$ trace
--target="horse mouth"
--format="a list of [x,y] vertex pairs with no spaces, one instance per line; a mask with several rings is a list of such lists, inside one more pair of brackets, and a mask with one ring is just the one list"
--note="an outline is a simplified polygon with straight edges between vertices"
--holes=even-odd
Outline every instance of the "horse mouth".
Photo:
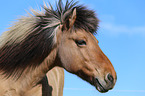
[[101,84],[97,78],[96,78],[92,81],[92,85],[94,85],[99,92],[103,93],[108,92],[108,90],[104,88],[102,84]]

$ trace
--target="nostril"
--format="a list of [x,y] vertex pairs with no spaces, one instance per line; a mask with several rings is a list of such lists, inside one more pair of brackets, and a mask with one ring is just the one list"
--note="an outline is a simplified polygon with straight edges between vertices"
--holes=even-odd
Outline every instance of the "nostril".
[[114,81],[114,79],[112,75],[110,73],[109,75],[108,73],[107,78],[112,84]]

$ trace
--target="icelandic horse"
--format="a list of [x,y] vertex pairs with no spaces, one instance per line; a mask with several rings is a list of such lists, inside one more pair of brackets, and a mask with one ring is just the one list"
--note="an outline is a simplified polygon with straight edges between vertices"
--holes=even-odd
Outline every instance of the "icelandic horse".
[[114,87],[116,80],[116,73],[113,66],[110,61],[100,48],[98,44],[98,40],[94,36],[98,27],[99,20],[96,16],[95,12],[82,5],[78,5],[75,1],[66,1],[65,5],[63,5],[62,0],[59,0],[55,8],[53,8],[50,3],[50,8],[43,6],[44,11],[39,12],[32,9],[32,13],[27,16],[23,16],[9,28],[9,30],[3,33],[0,38],[0,96],[24,96],[30,90],[31,90],[41,82],[41,80],[45,79],[47,72],[53,68],[57,66],[61,67],[73,74],[75,74],[92,85],[96,87],[99,92],[106,92]]

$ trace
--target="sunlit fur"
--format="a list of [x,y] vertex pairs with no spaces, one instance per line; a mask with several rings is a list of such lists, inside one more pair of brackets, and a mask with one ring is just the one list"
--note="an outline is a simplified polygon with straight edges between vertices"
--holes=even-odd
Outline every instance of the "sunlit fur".
[[[63,96],[63,92],[64,80],[64,69],[62,68],[56,67],[54,68],[47,73],[46,76],[44,76],[42,80],[38,82],[39,83],[34,86],[31,86],[32,88],[26,91],[22,92],[23,94],[20,96]],[[1,83],[4,82],[5,81],[1,80],[0,81],[2,81],[0,84],[0,96],[3,96],[5,94],[7,96],[9,92],[9,96],[13,96],[17,96],[15,92],[15,91],[19,89],[16,87],[21,85],[17,85],[13,84],[16,86],[14,91],[14,94],[12,95],[12,88],[9,86],[12,84],[8,83],[10,84],[6,84],[7,82],[11,82],[9,81],[8,81],[5,83]],[[14,86],[13,87],[14,89]]]
[[[116,73],[110,61],[100,48],[96,39],[93,34],[96,33],[98,26],[98,20],[94,11],[88,9],[82,5],[77,5],[77,3],[72,1],[68,2],[67,0],[65,5],[63,5],[62,0],[60,0],[54,9],[50,4],[50,9],[45,6],[42,12],[38,12],[32,9],[32,15],[22,17],[11,27],[10,27],[8,31],[4,32],[0,38],[0,82],[6,86],[0,86],[0,95],[11,96],[22,96],[31,89],[35,86],[37,86],[39,82],[45,78],[47,72],[53,68],[57,66],[62,67],[71,73],[75,74],[91,84],[96,87],[98,91],[102,92],[106,92],[114,87],[116,80]],[[78,44],[79,40],[85,42],[84,44]]]
[[64,79],[64,69],[62,68],[56,67],[54,68],[48,72],[44,78],[40,81],[41,82],[36,85],[38,86],[35,86],[30,90],[25,93],[24,96],[63,96]]

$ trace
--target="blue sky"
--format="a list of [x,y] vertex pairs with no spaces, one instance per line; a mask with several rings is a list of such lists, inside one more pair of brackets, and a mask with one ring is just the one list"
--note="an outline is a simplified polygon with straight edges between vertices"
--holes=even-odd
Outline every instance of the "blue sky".
[[[86,82],[82,80],[78,77],[67,72],[65,72],[65,77],[64,96],[145,96],[145,61],[145,0],[79,0],[79,4],[84,4],[95,11],[98,15],[98,17],[100,20],[100,27],[96,36],[96,37],[99,41],[99,44],[104,53],[106,54],[111,61],[116,70],[118,79],[114,89],[106,93],[99,93],[94,87],[90,85]],[[20,16],[26,14],[25,10],[29,10],[31,7],[35,9],[39,9],[36,7],[43,4],[43,0],[2,0],[0,4],[0,33],[1,33],[6,30],[6,29],[9,25],[13,21]],[[48,1],[53,2],[53,0]]]

